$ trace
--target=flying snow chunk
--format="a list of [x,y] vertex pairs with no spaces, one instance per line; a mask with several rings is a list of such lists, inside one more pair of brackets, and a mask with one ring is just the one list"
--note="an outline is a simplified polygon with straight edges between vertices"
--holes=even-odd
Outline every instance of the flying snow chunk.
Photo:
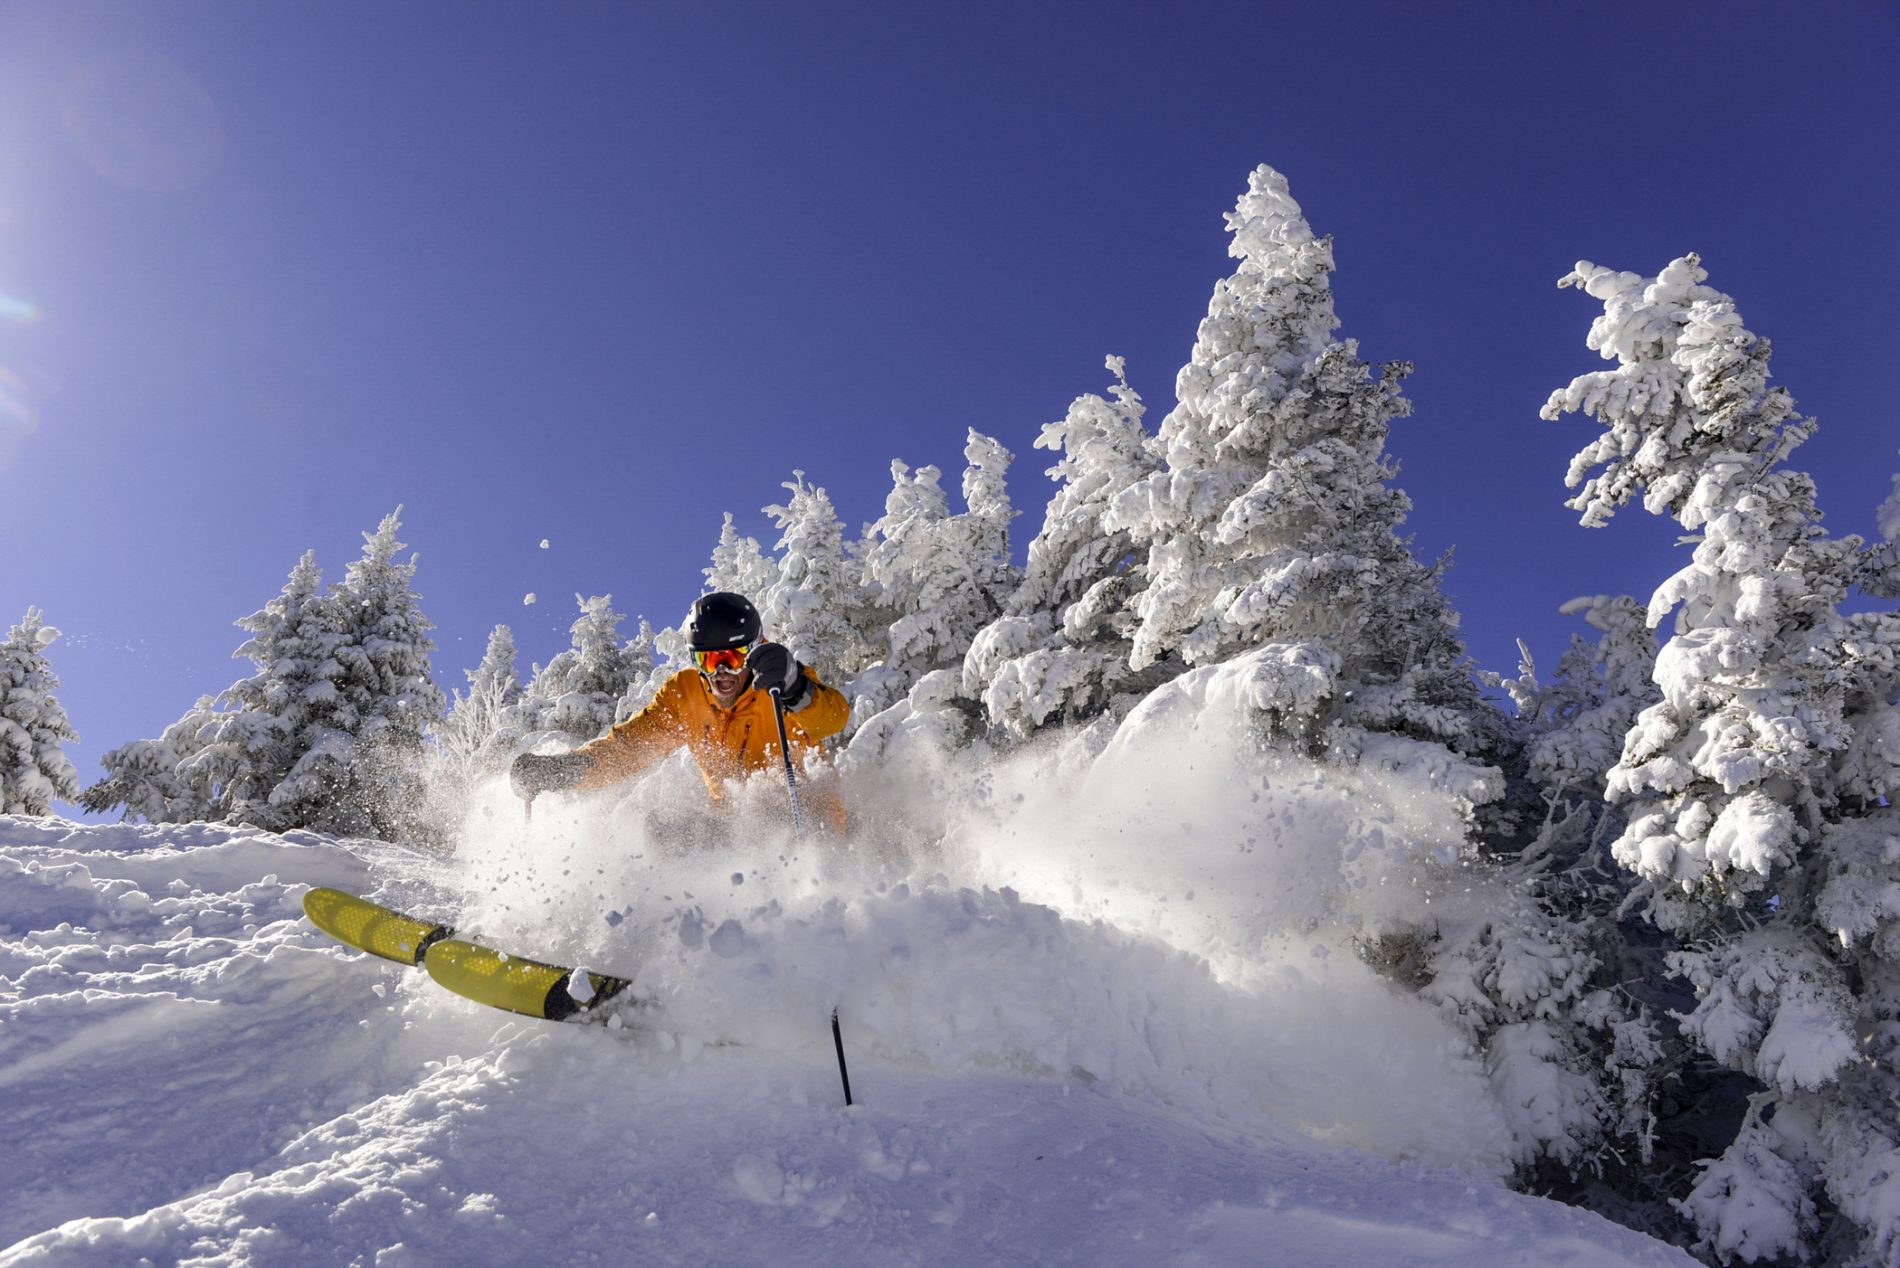
[[746,937],[743,927],[739,921],[729,918],[720,924],[708,940],[707,945],[720,958],[731,958],[741,954],[745,949]]
[[524,606],[532,606],[538,601],[536,593],[530,592],[524,596],[523,601]]

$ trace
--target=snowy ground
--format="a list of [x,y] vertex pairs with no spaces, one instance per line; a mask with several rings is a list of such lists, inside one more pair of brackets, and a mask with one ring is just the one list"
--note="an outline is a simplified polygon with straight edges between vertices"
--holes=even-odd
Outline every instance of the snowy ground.
[[[528,825],[504,794],[475,809],[452,859],[381,844],[208,825],[100,826],[0,816],[0,1264],[432,1264],[436,1263],[1586,1265],[1690,1264],[1682,1253],[1583,1212],[1502,1188],[1509,1141],[1481,1074],[1437,1015],[1369,973],[1349,948],[1353,928],[1404,896],[1399,861],[1363,844],[1456,831],[1433,798],[1341,783],[1316,770],[1240,768],[1180,736],[1129,767],[1055,751],[993,771],[930,804],[867,798],[849,845],[801,845],[756,824],[743,847],[668,851],[644,811],[692,793],[697,776],[667,769],[624,798],[545,799]],[[346,951],[301,919],[302,891],[321,883],[458,923],[507,948],[633,973],[652,1005],[618,1030],[518,1020],[445,994],[418,972]],[[843,1107],[828,1025],[839,1007],[859,1105]]]
[[[936,885],[821,899],[729,924],[693,917],[642,977],[678,994],[661,1025],[611,1030],[514,1020],[444,995],[417,974],[346,952],[299,918],[302,889],[324,883],[436,908],[457,867],[374,843],[262,835],[218,826],[104,827],[0,818],[0,1153],[10,1177],[0,1215],[0,1262],[360,1264],[549,1262],[938,1263],[1660,1264],[1686,1261],[1674,1251],[1600,1220],[1455,1169],[1473,1137],[1435,1119],[1432,1100],[1397,1106],[1361,1077],[1389,1054],[1366,1053],[1345,1072],[1324,1036],[1273,1025],[1271,995],[1222,987],[1195,958],[1004,895]],[[818,983],[840,983],[858,1107],[842,1107]],[[1360,1137],[1383,1153],[1328,1143]]]

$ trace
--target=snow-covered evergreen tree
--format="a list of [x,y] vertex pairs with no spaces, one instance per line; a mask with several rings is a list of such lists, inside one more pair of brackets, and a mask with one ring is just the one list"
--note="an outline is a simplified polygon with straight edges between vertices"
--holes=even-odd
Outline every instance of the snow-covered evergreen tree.
[[800,470],[785,486],[791,495],[785,504],[764,508],[779,530],[777,577],[756,597],[767,637],[786,643],[803,662],[815,666],[830,684],[844,690],[877,653],[866,627],[871,623],[870,605],[860,582],[859,567],[848,554],[844,527],[825,489],[809,484]]
[[200,751],[219,718],[215,697],[203,696],[184,716],[164,729],[159,738],[134,740],[101,756],[105,777],[84,789],[78,800],[85,809],[97,814],[121,807],[126,818],[155,822],[192,822],[219,819],[221,811],[214,803],[215,789],[197,784],[181,774],[181,767]]
[[1518,679],[1491,679],[1508,690],[1516,707],[1524,767],[1522,783],[1537,804],[1537,851],[1555,851],[1571,862],[1588,846],[1607,845],[1601,834],[1614,817],[1606,815],[1606,778],[1638,713],[1659,696],[1652,679],[1657,646],[1642,604],[1631,597],[1596,595],[1577,598],[1561,607],[1564,615],[1579,615],[1601,635],[1594,643],[1578,636],[1559,660],[1553,682],[1540,684],[1526,649]]
[[215,711],[200,720],[190,752],[179,756],[176,776],[201,793],[219,819],[279,829],[306,825],[272,798],[301,755],[328,730],[330,705],[342,694],[343,667],[336,654],[347,638],[347,613],[335,595],[323,593],[314,552],[306,552],[292,571],[282,592],[261,610],[235,623],[252,635],[233,655],[250,660],[258,672],[233,684],[217,697]]
[[652,643],[652,655],[655,662],[660,668],[655,675],[661,681],[672,673],[692,665],[691,650],[685,628],[690,608],[683,614],[679,624],[664,627],[654,633]]
[[304,825],[299,810],[272,800],[301,755],[330,736],[332,703],[340,697],[343,670],[334,653],[346,637],[344,611],[334,596],[323,592],[314,552],[306,552],[293,568],[282,591],[263,608],[235,623],[252,635],[232,655],[250,660],[256,672],[197,704],[155,740],[138,740],[104,755],[107,778],[86,791],[85,805],[96,811],[123,804],[128,816],[156,821],[217,820],[250,823],[276,831]]
[[21,623],[12,627],[0,649],[0,814],[49,815],[54,798],[70,801],[79,797],[78,774],[63,750],[63,743],[79,739],[54,693],[59,684],[45,653],[61,631],[44,623],[40,610],[29,607]]
[[1105,364],[1117,381],[1109,389],[1112,401],[1090,393],[1076,399],[1063,419],[1044,426],[1035,445],[1061,455],[1046,473],[1059,484],[1047,506],[1042,528],[1027,548],[1027,566],[1003,613],[976,635],[963,666],[964,693],[982,700],[991,722],[1021,737],[1052,721],[1078,723],[1110,710],[1117,700],[1126,708],[1165,677],[1167,670],[1132,671],[1133,597],[1145,579],[1144,559],[1127,532],[1104,528],[1103,518],[1117,494],[1152,475],[1159,466],[1143,423],[1145,406],[1127,381],[1123,359],[1110,355]]
[[864,575],[878,606],[891,615],[888,655],[865,671],[854,684],[854,717],[860,721],[899,701],[927,673],[960,666],[977,632],[998,615],[1016,580],[1008,555],[1008,525],[1014,514],[1003,481],[1012,456],[998,442],[971,429],[968,435],[963,491],[967,511],[952,515],[940,484],[941,470],[929,464],[913,472],[901,460],[892,462],[893,486],[884,514],[868,531]]
[[[914,471],[900,459],[891,460],[892,487],[882,516],[866,527],[862,545],[862,581],[881,614],[892,624],[917,611],[922,602],[926,574],[924,560],[933,557],[949,514],[948,499],[940,485],[941,469],[929,464]],[[927,669],[900,662],[887,644],[884,657],[869,667],[852,691],[856,721],[872,715],[898,700]]]
[[1652,623],[1675,611],[1674,633],[1655,663],[1661,698],[1639,714],[1607,783],[1628,819],[1613,853],[1638,876],[1650,916],[1685,942],[1670,964],[1693,985],[1698,1001],[1682,1029],[1713,1058],[1759,1081],[1763,1091],[1729,1150],[1708,1164],[1683,1204],[1718,1257],[1810,1256],[1819,1250],[1821,1199],[1863,1230],[1862,1257],[1886,1263],[1900,1250],[1900,1083],[1890,1071],[1900,1042],[1900,822],[1889,802],[1900,785],[1900,758],[1877,744],[1900,688],[1900,622],[1890,610],[1843,617],[1839,609],[1866,563],[1858,539],[1832,539],[1822,530],[1812,479],[1782,465],[1813,429],[1784,389],[1769,387],[1769,344],[1745,329],[1732,298],[1707,286],[1697,257],[1686,256],[1652,279],[1581,263],[1565,279],[1604,304],[1588,342],[1617,368],[1581,376],[1547,403],[1546,418],[1582,410],[1606,430],[1574,460],[1569,477],[1584,524],[1600,524],[1641,491],[1646,508],[1697,534],[1693,560],[1658,588],[1648,610]]
[[994,611],[1016,587],[1020,579],[1010,560],[1010,526],[1018,513],[1010,503],[1005,474],[1014,460],[1011,452],[995,439],[969,428],[964,452],[966,463],[960,488],[967,511],[952,520],[958,531],[952,540],[969,562],[971,577],[980,607]]
[[[1312,233],[1279,173],[1260,167],[1228,220],[1237,270],[1218,285],[1154,447],[1160,462],[1119,489],[1099,521],[1108,533],[1126,533],[1126,556],[1140,562],[1139,586],[1124,582],[1130,669],[1177,677],[1160,691],[1191,700],[1186,684],[1217,682],[1245,706],[1265,742],[1356,770],[1424,780],[1473,810],[1498,797],[1504,780],[1492,760],[1510,748],[1502,718],[1480,695],[1435,568],[1417,561],[1400,529],[1410,508],[1384,447],[1390,423],[1410,412],[1398,389],[1408,366],[1371,373],[1351,340],[1339,340],[1330,289],[1332,246]],[[1562,909],[1528,864],[1481,855],[1475,834],[1417,882],[1436,889],[1430,922],[1383,927],[1362,946],[1367,959],[1413,987],[1463,1027],[1484,1061],[1525,1165],[1587,1166],[1614,1133],[1641,1133],[1647,1094],[1603,1073],[1605,1059],[1647,1063],[1649,1031],[1639,1010],[1604,987],[1590,919]],[[1340,841],[1346,857],[1370,844]]]
[[123,805],[128,815],[157,820],[216,818],[279,830],[293,828],[394,838],[420,834],[423,737],[442,712],[443,698],[429,676],[428,656],[434,645],[411,585],[415,564],[397,559],[398,512],[385,517],[342,583],[321,595],[314,554],[305,553],[277,599],[236,624],[253,634],[234,654],[252,660],[257,672],[197,705],[155,741],[136,741],[104,756],[107,778],[84,792],[83,803],[95,812]]
[[421,817],[439,837],[450,840],[469,810],[471,800],[483,781],[500,775],[514,755],[518,739],[523,691],[516,665],[517,652],[511,627],[501,623],[491,630],[480,665],[465,672],[467,690],[453,692],[448,712],[430,730],[431,743],[423,763],[426,804]]
[[398,558],[403,545],[398,539],[400,506],[365,536],[364,550],[329,596],[339,609],[339,635],[329,654],[340,672],[329,676],[335,693],[319,701],[314,716],[307,721],[292,768],[271,794],[271,802],[288,821],[313,829],[397,838],[416,835],[425,735],[443,713],[446,701],[431,678],[429,658],[435,646],[412,586],[416,560]]
[[619,706],[628,693],[652,675],[651,646],[642,651],[621,642],[619,626],[624,617],[611,607],[611,595],[575,596],[581,613],[570,629],[572,645],[535,673],[523,701],[524,731],[561,731],[577,743],[595,738],[614,725]]
[[425,730],[440,716],[447,702],[431,678],[429,659],[436,645],[428,632],[435,627],[422,613],[413,586],[416,558],[398,559],[404,544],[396,540],[401,510],[399,506],[372,533],[365,533],[365,549],[334,594],[345,610],[349,640],[337,650],[347,674],[342,687],[356,693],[361,726],[357,736],[368,743],[386,735],[401,735],[405,744],[418,744]]
[[1464,1028],[1480,1051],[1514,1137],[1518,1164],[1542,1189],[1595,1198],[1585,1202],[1624,1216],[1647,1199],[1648,1173],[1628,1163],[1651,1163],[1667,1072],[1658,1018],[1672,1003],[1653,988],[1664,975],[1661,948],[1620,914],[1630,885],[1608,859],[1608,839],[1620,822],[1603,802],[1604,776],[1638,710],[1656,696],[1649,674],[1655,650],[1641,605],[1629,597],[1598,595],[1565,603],[1563,613],[1583,616],[1601,635],[1594,642],[1575,636],[1549,684],[1539,682],[1527,648],[1516,679],[1487,678],[1509,691],[1517,710],[1505,749],[1512,761],[1509,796],[1522,802],[1521,815],[1491,815],[1482,837],[1485,865],[1472,876],[1472,886],[1444,905],[1426,952],[1424,995]]
[[710,566],[704,570],[707,592],[728,592],[740,594],[757,603],[760,597],[778,578],[779,568],[766,556],[757,540],[738,531],[731,513],[725,513],[719,542],[714,549]]
[[466,692],[455,692],[447,715],[434,731],[439,746],[450,765],[470,778],[481,770],[496,769],[511,755],[505,739],[509,716],[524,696],[516,664],[517,652],[511,627],[500,623],[491,631],[480,665],[465,673],[469,683]]
[[1216,287],[1190,361],[1177,376],[1178,404],[1160,426],[1163,469],[1118,494],[1103,523],[1147,551],[1147,585],[1134,600],[1138,619],[1130,664],[1139,669],[1166,658],[1190,665],[1216,664],[1261,647],[1279,648],[1272,660],[1291,675],[1265,724],[1312,749],[1356,749],[1365,731],[1409,736],[1473,752],[1484,746],[1489,718],[1465,662],[1454,615],[1439,589],[1437,570],[1419,563],[1398,531],[1410,507],[1384,449],[1389,423],[1411,411],[1398,388],[1409,367],[1394,363],[1373,377],[1351,340],[1339,340],[1330,287],[1332,243],[1313,234],[1280,173],[1262,165],[1228,219],[1238,269]]
[[657,671],[659,660],[657,649],[658,636],[647,619],[642,616],[636,636],[622,648],[622,659],[628,667],[629,682],[615,708],[614,719],[615,724],[632,716],[648,704],[665,680],[666,675]]
[[1881,598],[1900,599],[1900,473],[1893,477],[1893,491],[1877,511],[1877,526],[1883,540],[1871,547],[1861,582],[1862,587],[1869,593]]
[[1648,1162],[1658,1088],[1654,1073],[1662,1051],[1651,1016],[1616,980],[1622,965],[1605,961],[1610,936],[1598,925],[1599,911],[1566,911],[1563,896],[1537,883],[1536,868],[1497,865],[1476,871],[1464,886],[1439,898],[1440,914],[1424,951],[1422,995],[1463,1028],[1484,1058],[1485,1069],[1514,1140],[1515,1161],[1527,1172],[1599,1173],[1620,1144]]

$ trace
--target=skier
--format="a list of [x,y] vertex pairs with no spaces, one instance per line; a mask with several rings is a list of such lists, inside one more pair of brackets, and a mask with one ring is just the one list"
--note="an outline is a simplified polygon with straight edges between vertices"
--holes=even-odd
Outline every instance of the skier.
[[[695,756],[715,804],[722,802],[725,782],[782,765],[773,689],[784,712],[785,733],[795,762],[845,727],[851,707],[840,692],[823,684],[812,670],[799,664],[785,645],[763,640],[761,616],[750,600],[730,592],[716,592],[697,599],[686,626],[695,667],[671,676],[646,707],[602,736],[566,754],[518,756],[510,769],[513,790],[525,800],[545,791],[598,789],[646,770],[684,746]],[[818,810],[841,831],[843,827],[843,806],[834,795],[818,797]]]

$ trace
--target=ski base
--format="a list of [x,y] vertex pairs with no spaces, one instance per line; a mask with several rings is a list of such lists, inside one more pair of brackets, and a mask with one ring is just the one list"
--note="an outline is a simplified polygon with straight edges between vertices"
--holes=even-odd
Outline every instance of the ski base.
[[344,944],[408,966],[421,965],[433,980],[451,992],[478,1003],[521,1015],[553,1021],[590,1021],[604,1016],[607,1004],[620,1002],[631,985],[630,979],[515,956],[478,943],[453,937],[452,926],[419,919],[336,889],[317,887],[305,894],[304,909],[313,924]]

